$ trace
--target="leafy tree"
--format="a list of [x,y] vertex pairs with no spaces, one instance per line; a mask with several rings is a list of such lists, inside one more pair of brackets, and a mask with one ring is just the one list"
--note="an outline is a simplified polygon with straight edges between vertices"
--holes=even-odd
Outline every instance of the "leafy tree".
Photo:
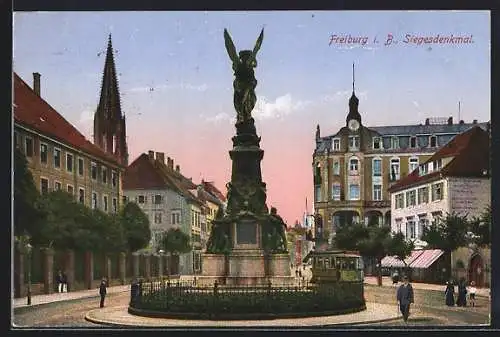
[[338,226],[335,233],[334,242],[337,248],[352,251],[358,251],[358,242],[362,239],[368,238],[368,231],[367,227],[360,223],[354,223],[352,224],[343,224]]
[[28,234],[33,235],[33,230],[37,228],[39,223],[44,219],[45,215],[43,211],[40,207],[40,195],[35,185],[32,174],[28,167],[26,158],[19,148],[14,148],[14,168],[13,172],[14,180],[14,235],[19,236]]
[[128,202],[121,212],[120,217],[124,234],[124,238],[127,246],[130,251],[133,252],[146,247],[149,243],[151,238],[151,231],[148,217],[135,202]]
[[390,235],[390,228],[386,226],[381,227],[377,226],[367,226],[368,236],[358,241],[358,250],[361,255],[375,258],[377,262],[377,282],[380,287],[382,284],[381,260],[388,254],[392,239]]
[[474,241],[481,246],[491,245],[491,206],[487,206],[480,216],[471,220],[470,223],[470,229],[473,234],[478,237]]
[[178,228],[171,228],[164,234],[161,240],[160,246],[162,247],[165,252],[169,252],[173,255],[177,255],[190,252],[192,248],[190,242],[190,237]]
[[[424,227],[422,235],[422,240],[427,242],[430,248],[439,249],[443,250],[447,257],[449,266],[451,266],[451,252],[459,248],[467,245],[467,232],[469,228],[469,222],[467,219],[467,214],[462,216],[454,212],[450,213],[447,213],[445,217],[440,218],[429,226]],[[448,270],[448,275],[444,275],[449,279],[451,270]]]
[[413,241],[407,240],[402,232],[396,232],[398,233],[393,233],[392,237],[389,243],[388,250],[388,255],[395,256],[398,260],[402,261],[405,266],[405,270],[409,268],[405,260],[409,256],[410,256],[414,248],[414,244]]

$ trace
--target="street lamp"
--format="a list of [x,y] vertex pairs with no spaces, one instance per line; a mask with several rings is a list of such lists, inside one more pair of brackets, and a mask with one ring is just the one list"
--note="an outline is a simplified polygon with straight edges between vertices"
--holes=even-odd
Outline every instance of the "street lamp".
[[28,278],[27,297],[27,305],[31,305],[31,255],[32,247],[30,243],[29,242],[29,237],[28,239],[25,246],[28,258]]
[[[160,254],[160,258],[162,259],[162,265],[163,267],[163,262],[165,262],[165,265],[164,270],[165,268],[166,266],[167,272],[167,279],[169,282],[169,272],[168,259],[164,260],[163,259],[163,255],[166,252],[162,249],[161,249],[157,252]],[[162,271],[162,276],[163,274],[163,269]]]

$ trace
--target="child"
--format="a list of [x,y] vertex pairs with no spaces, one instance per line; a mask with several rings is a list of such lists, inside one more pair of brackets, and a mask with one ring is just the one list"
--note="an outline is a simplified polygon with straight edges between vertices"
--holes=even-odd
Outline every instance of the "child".
[[475,296],[477,289],[475,287],[475,282],[473,281],[472,280],[468,289],[469,297],[470,302],[471,302],[473,308],[475,305]]

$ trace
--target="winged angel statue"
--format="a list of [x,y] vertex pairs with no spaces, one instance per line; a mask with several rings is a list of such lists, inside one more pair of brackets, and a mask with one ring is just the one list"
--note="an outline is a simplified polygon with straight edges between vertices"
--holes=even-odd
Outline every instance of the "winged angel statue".
[[253,51],[247,50],[241,50],[238,55],[230,35],[226,29],[224,29],[225,46],[229,56],[233,63],[232,67],[234,72],[235,78],[233,83],[234,93],[234,106],[237,112],[237,123],[243,123],[247,121],[251,118],[251,113],[256,103],[255,89],[257,84],[253,68],[257,66],[256,56],[261,46],[263,39],[264,30],[263,28],[257,40]]

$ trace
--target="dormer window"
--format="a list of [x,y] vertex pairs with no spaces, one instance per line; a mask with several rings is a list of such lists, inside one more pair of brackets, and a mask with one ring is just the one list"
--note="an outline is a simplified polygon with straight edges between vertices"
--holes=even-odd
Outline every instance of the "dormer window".
[[399,147],[399,138],[397,137],[392,137],[391,140],[391,148],[394,149],[398,149]]
[[422,175],[426,175],[427,173],[427,164],[423,164],[425,165],[421,165],[419,168],[419,173],[422,177]]
[[430,136],[430,142],[429,140],[430,147],[437,147],[437,137],[435,136]]
[[332,143],[332,147],[333,151],[340,151],[340,139],[336,138],[334,139],[333,139]]
[[440,159],[436,160],[434,164],[435,170],[440,170],[442,167],[442,161],[443,160]]
[[416,148],[417,146],[417,138],[415,136],[411,136],[413,137],[410,137],[410,148]]
[[373,140],[373,149],[376,149],[377,150],[382,148],[382,142],[380,137],[374,137]]

